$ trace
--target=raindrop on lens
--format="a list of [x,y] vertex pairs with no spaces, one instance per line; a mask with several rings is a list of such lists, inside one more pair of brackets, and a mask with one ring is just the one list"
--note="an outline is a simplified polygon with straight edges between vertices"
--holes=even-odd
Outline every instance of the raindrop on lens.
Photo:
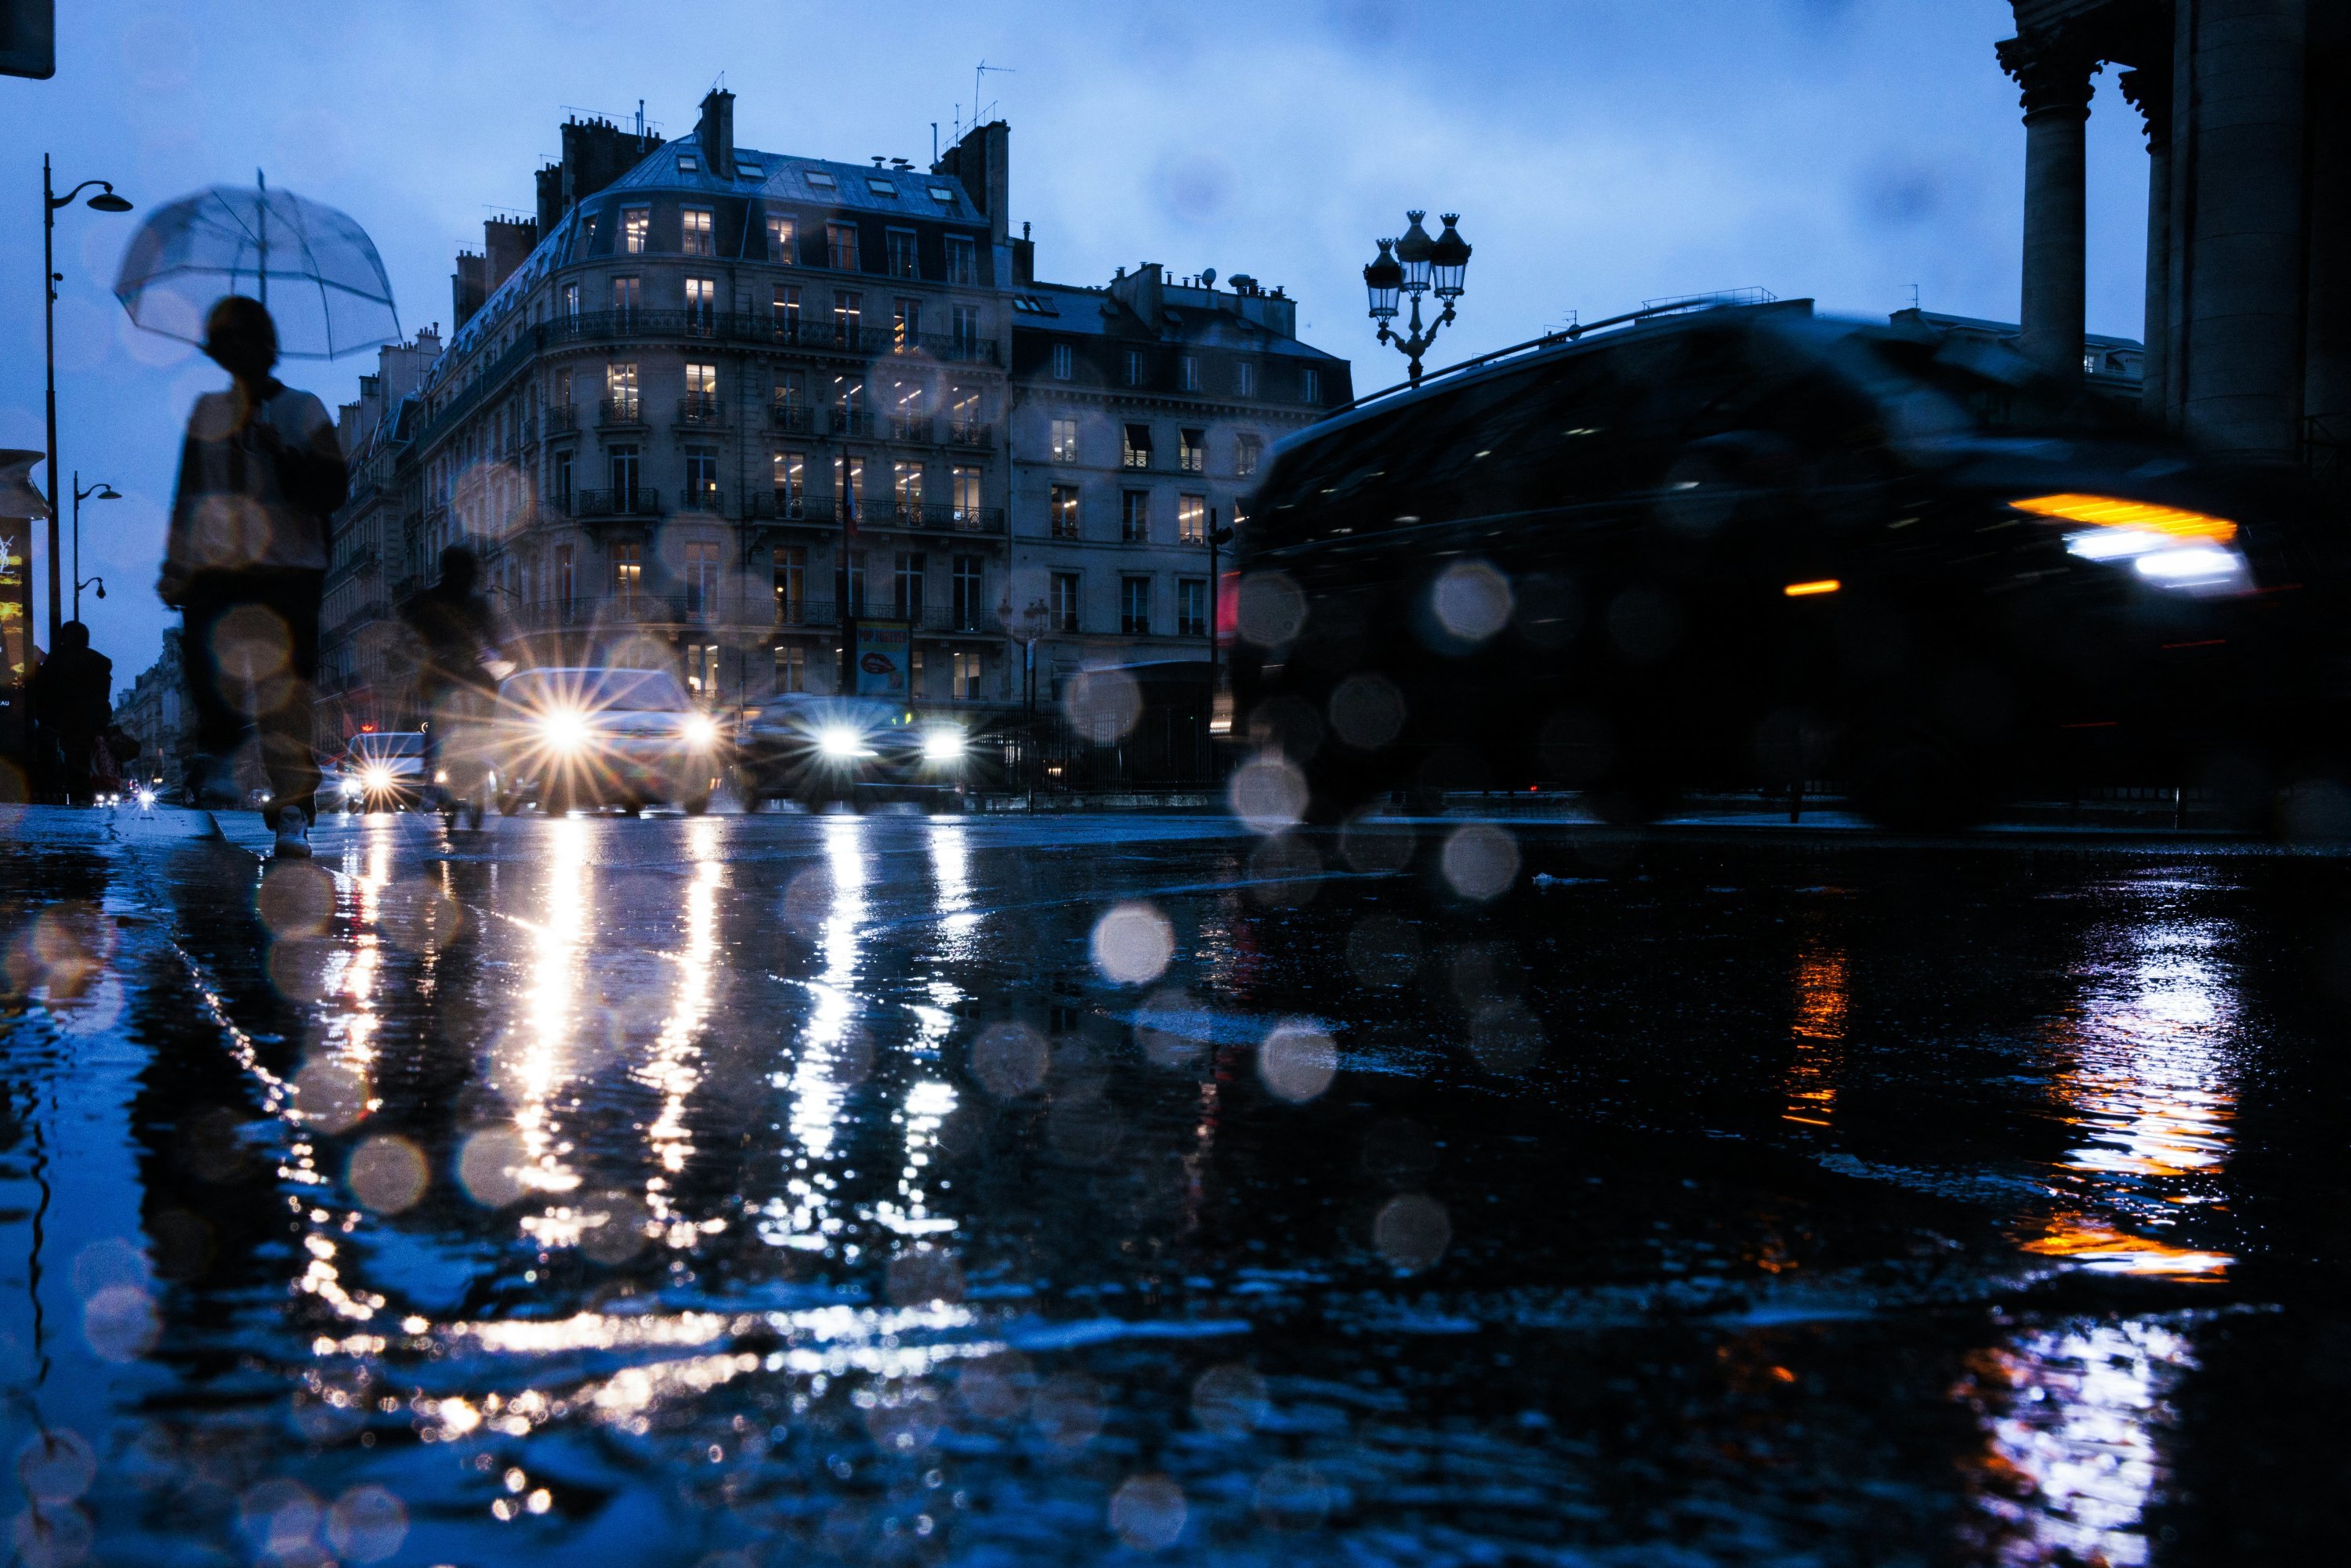
[[1301,769],[1277,757],[1259,757],[1236,768],[1228,794],[1233,811],[1254,831],[1269,834],[1284,831],[1302,820],[1308,801],[1308,785]]
[[1022,1023],[1008,1021],[991,1025],[975,1040],[969,1051],[969,1066],[987,1092],[999,1099],[1014,1099],[1033,1092],[1043,1084],[1051,1062],[1048,1042],[1037,1030]]
[[93,1294],[83,1306],[83,1334],[94,1353],[109,1362],[128,1363],[145,1355],[160,1336],[161,1325],[152,1296],[142,1287],[126,1284],[109,1287]]
[[491,1125],[469,1134],[460,1151],[457,1166],[459,1183],[475,1202],[490,1208],[503,1207],[519,1199],[527,1189],[523,1174],[531,1164],[528,1146],[521,1134],[511,1127]]
[[1332,727],[1346,745],[1361,750],[1375,750],[1392,741],[1402,727],[1407,709],[1403,694],[1391,681],[1376,674],[1360,673],[1343,679],[1333,692],[1327,706]]
[[329,1135],[346,1132],[367,1115],[371,1087],[366,1071],[351,1062],[323,1055],[307,1062],[293,1079],[294,1108],[304,1124]]
[[1322,1095],[1334,1079],[1338,1061],[1337,1047],[1330,1036],[1307,1023],[1285,1022],[1276,1027],[1263,1040],[1257,1054],[1259,1078],[1275,1096],[1297,1104]]
[[1407,1194],[1394,1197],[1380,1209],[1374,1225],[1374,1240],[1380,1253],[1393,1267],[1407,1271],[1416,1271],[1429,1267],[1440,1259],[1452,1239],[1449,1218],[1444,1207],[1435,1199],[1420,1194]]
[[1173,956],[1175,939],[1172,925],[1156,909],[1146,904],[1130,903],[1113,907],[1096,923],[1092,935],[1092,953],[1096,968],[1114,984],[1144,985],[1159,977]]
[[256,909],[263,923],[274,937],[282,940],[313,937],[324,931],[333,913],[336,891],[333,875],[310,861],[274,861],[264,874],[256,894]]
[[1259,1479],[1255,1498],[1258,1513],[1266,1523],[1277,1529],[1303,1530],[1320,1524],[1332,1508],[1331,1490],[1313,1468],[1301,1462],[1287,1461],[1271,1466]]
[[1516,879],[1520,867],[1520,856],[1514,838],[1502,829],[1486,823],[1472,823],[1457,830],[1447,840],[1442,851],[1441,868],[1446,883],[1460,896],[1478,902],[1489,902],[1506,891]]
[[91,1486],[97,1471],[97,1455],[88,1441],[71,1428],[55,1427],[30,1436],[17,1452],[16,1473],[26,1495],[37,1503],[64,1504],[78,1500]]
[[398,1497],[381,1486],[365,1485],[348,1490],[329,1511],[327,1537],[340,1557],[358,1563],[376,1563],[397,1554],[409,1530],[405,1508]]
[[1439,576],[1431,589],[1431,608],[1440,624],[1454,637],[1473,644],[1484,642],[1500,631],[1510,621],[1513,601],[1509,579],[1490,563],[1472,560],[1451,563]]
[[1245,641],[1261,648],[1273,648],[1292,641],[1303,626],[1307,612],[1306,599],[1294,581],[1280,571],[1257,571],[1245,576],[1237,587],[1235,613],[1237,631]]
[[413,1143],[394,1134],[368,1138],[353,1150],[347,1171],[347,1181],[358,1201],[376,1213],[401,1213],[413,1207],[423,1197],[430,1180],[426,1159]]
[[1126,1547],[1136,1552],[1155,1552],[1174,1544],[1183,1531],[1187,1511],[1183,1491],[1173,1480],[1162,1474],[1132,1477],[1114,1492],[1109,1510],[1110,1527]]
[[1206,1430],[1223,1437],[1244,1435],[1264,1422],[1271,1408],[1263,1377],[1251,1368],[1238,1363],[1211,1367],[1195,1382],[1190,1405],[1196,1420]]
[[613,1192],[590,1203],[588,1218],[596,1221],[582,1228],[580,1245],[581,1252],[593,1260],[609,1265],[625,1262],[643,1249],[647,1243],[646,1227],[649,1216],[644,1205],[631,1194]]

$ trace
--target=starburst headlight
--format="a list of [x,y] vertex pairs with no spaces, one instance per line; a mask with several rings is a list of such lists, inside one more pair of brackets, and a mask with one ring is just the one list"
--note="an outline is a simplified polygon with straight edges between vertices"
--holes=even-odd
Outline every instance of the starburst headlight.
[[2243,555],[2231,547],[2239,528],[2230,519],[2175,507],[2104,496],[2064,493],[2011,501],[2014,508],[2059,522],[2090,525],[2065,537],[2067,552],[2083,559],[2130,563],[2137,575],[2153,586],[2200,593],[2226,592],[2247,586],[2250,575]]
[[818,733],[817,740],[820,751],[828,758],[848,758],[870,755],[862,736],[855,728],[843,725],[828,726]]
[[699,713],[691,713],[686,716],[682,724],[682,734],[687,744],[695,748],[704,748],[714,745],[718,737],[718,725],[709,715]]
[[389,789],[393,782],[393,776],[389,767],[380,763],[369,765],[363,771],[362,779],[365,787],[371,790],[381,791]]
[[962,730],[951,727],[940,727],[928,730],[923,737],[923,756],[930,762],[946,762],[960,759],[967,748],[967,737]]
[[589,727],[584,715],[572,708],[549,709],[538,716],[538,727],[541,739],[549,747],[558,750],[573,750],[584,746],[588,738]]

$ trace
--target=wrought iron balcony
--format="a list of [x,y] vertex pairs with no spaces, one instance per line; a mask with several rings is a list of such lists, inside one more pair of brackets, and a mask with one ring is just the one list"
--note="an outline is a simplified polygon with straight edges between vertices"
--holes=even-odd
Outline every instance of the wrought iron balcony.
[[875,418],[872,413],[837,409],[831,411],[829,422],[830,434],[839,436],[871,437],[875,434]]
[[717,486],[688,486],[681,492],[677,509],[683,512],[715,514],[723,512],[723,493]]
[[947,426],[947,440],[951,444],[977,447],[992,446],[992,425],[988,423],[974,421],[952,422]]
[[634,397],[617,399],[605,398],[599,402],[599,423],[601,427],[643,425],[642,400]]
[[926,415],[892,414],[889,423],[890,437],[894,441],[913,443],[927,443],[931,438],[931,419]]
[[576,490],[569,516],[580,518],[626,517],[649,517],[661,516],[660,492],[653,486]]
[[769,408],[769,426],[776,431],[791,434],[810,434],[814,433],[813,409],[803,405],[771,402]]
[[723,422],[722,411],[716,396],[705,393],[689,393],[681,398],[678,404],[677,422],[681,425],[709,428],[718,427]]

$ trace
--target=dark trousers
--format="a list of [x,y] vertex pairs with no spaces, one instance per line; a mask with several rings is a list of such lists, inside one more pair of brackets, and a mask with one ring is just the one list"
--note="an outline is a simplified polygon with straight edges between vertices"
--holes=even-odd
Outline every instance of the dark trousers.
[[183,597],[183,661],[196,719],[196,745],[223,768],[256,728],[272,795],[270,815],[290,804],[315,818],[315,797],[320,778],[314,747],[314,703],[324,572],[292,569],[196,573]]

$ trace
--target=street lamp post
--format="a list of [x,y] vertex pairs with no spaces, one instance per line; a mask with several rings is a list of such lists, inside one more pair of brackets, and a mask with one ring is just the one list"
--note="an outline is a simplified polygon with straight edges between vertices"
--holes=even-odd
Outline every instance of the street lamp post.
[[[1377,256],[1363,269],[1370,303],[1369,316],[1379,324],[1378,341],[1393,344],[1408,358],[1410,382],[1416,385],[1423,374],[1423,356],[1434,343],[1439,329],[1456,319],[1455,301],[1461,296],[1471,247],[1457,232],[1458,214],[1442,214],[1443,233],[1432,239],[1422,225],[1425,210],[1408,211],[1409,227],[1402,238],[1379,240]],[[1424,329],[1421,315],[1421,296],[1432,289],[1443,308]],[[1397,333],[1391,325],[1399,310],[1399,295],[1410,296],[1410,316],[1405,333]]]
[[110,214],[129,213],[133,205],[117,193],[110,181],[86,180],[60,196],[54,193],[50,159],[45,152],[43,178],[45,338],[47,410],[47,480],[48,512],[47,537],[49,560],[47,607],[52,646],[62,618],[63,580],[59,549],[58,489],[55,479],[58,470],[54,308],[58,297],[55,286],[63,277],[54,269],[53,243],[56,213],[93,184],[102,188],[85,204],[91,209]]
[[[72,574],[75,580],[73,591],[73,620],[79,622],[79,598],[81,589],[92,581],[99,584],[97,596],[102,601],[105,597],[102,578],[81,579],[79,571],[79,509],[85,500],[111,500],[122,497],[108,482],[100,482],[87,489],[80,486],[77,470],[72,476]],[[53,630],[52,642],[54,646],[55,634]]]

